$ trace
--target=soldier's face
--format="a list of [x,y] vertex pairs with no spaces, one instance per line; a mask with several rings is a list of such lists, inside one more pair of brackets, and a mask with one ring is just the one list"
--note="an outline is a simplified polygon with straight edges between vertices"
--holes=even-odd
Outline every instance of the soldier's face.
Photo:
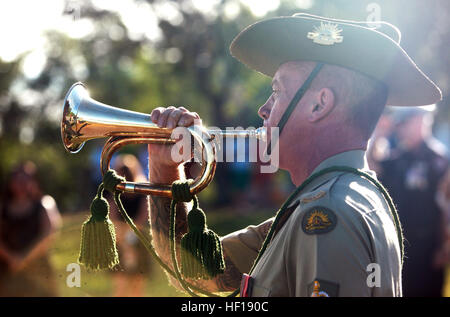
[[419,146],[424,138],[423,136],[424,134],[424,115],[418,115],[408,119],[402,123],[397,126],[397,133],[399,140],[399,145],[405,150],[411,150]]
[[[300,88],[315,66],[315,62],[287,62],[280,66],[274,76],[272,82],[272,94],[263,106],[261,106],[258,112],[259,116],[264,120],[264,125],[270,132],[270,128],[277,127],[289,104],[299,88]],[[307,91],[297,105],[284,128],[279,140],[280,162],[280,168],[283,165],[282,160],[284,154],[289,153],[288,149],[290,144],[301,141],[302,136],[306,136],[307,131],[302,131],[303,123],[305,123],[305,117],[302,105],[307,104],[312,102],[314,96]],[[267,134],[270,138],[270,133]]]

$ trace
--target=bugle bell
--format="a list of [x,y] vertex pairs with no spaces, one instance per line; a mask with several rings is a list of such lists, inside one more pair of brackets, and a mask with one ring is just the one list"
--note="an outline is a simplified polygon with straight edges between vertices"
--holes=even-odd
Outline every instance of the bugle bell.
[[[173,129],[161,128],[152,122],[150,115],[114,107],[99,102],[91,98],[84,84],[78,82],[72,85],[65,97],[61,125],[61,136],[65,149],[72,154],[80,151],[86,141],[99,138],[109,138],[105,144],[102,151],[100,164],[102,175],[109,169],[110,161],[115,151],[124,145],[133,144],[173,144],[177,142],[171,138]],[[190,190],[193,195],[203,189],[212,181],[216,167],[215,150],[215,143],[211,142],[211,135],[220,135],[224,137],[254,137],[260,139],[265,139],[265,129],[231,131],[215,130],[208,130],[203,127],[189,127],[188,130],[194,138],[203,146],[202,161],[202,174],[190,185]],[[149,195],[150,194],[167,197],[171,197],[171,185],[164,184],[125,182],[117,185],[116,189],[122,191]]]

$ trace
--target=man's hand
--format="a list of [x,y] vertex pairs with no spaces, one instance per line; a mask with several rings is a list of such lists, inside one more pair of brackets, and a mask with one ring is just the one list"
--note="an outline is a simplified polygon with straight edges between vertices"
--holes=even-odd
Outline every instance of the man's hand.
[[[149,158],[149,168],[150,178],[153,183],[171,183],[175,180],[180,178],[178,167],[184,162],[176,162],[172,160],[171,155],[173,146],[155,144],[151,144],[148,146]],[[191,112],[183,107],[176,108],[171,106],[166,108],[162,107],[158,107],[151,112],[151,120],[160,127],[172,129],[178,127],[188,127],[196,124],[201,125],[201,120],[199,116],[196,112]]]
[[153,110],[151,114],[151,120],[155,123],[160,127],[172,129],[178,126],[182,126],[187,127],[192,125],[198,120],[201,122],[199,115],[195,112],[191,112],[186,109],[187,108],[181,107],[176,108],[172,106],[165,108],[163,107],[159,107]]
[[[171,199],[154,195],[149,195],[150,217],[150,225],[153,239],[152,243],[161,259],[170,267],[173,269],[171,258],[170,244],[168,240],[169,232],[169,219]],[[171,159],[172,146],[153,144],[149,144],[149,170],[150,182],[155,183],[170,184],[174,181],[179,179],[184,178],[184,173],[179,168],[182,162],[176,162]],[[197,113],[189,111],[182,107],[177,108],[173,107],[164,108],[160,107],[152,111],[151,116],[151,120],[160,127],[172,129],[178,127],[188,127],[195,124],[201,124],[201,120]],[[201,280],[189,280],[189,282],[210,291],[230,291],[238,287],[242,273],[241,274],[224,250],[224,258],[226,265],[226,271],[213,279],[205,281]],[[178,203],[176,208],[176,238],[177,248],[180,249],[180,240],[182,235],[187,232],[187,207],[185,203]],[[181,287],[175,280],[170,277],[171,282],[181,289]]]

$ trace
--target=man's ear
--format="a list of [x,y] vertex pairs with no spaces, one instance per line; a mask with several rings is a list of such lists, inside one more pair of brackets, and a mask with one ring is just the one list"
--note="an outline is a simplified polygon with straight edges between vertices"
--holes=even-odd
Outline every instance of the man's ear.
[[310,108],[308,119],[309,122],[316,122],[326,117],[331,111],[335,105],[335,94],[331,89],[327,88],[322,88],[317,94],[317,96]]

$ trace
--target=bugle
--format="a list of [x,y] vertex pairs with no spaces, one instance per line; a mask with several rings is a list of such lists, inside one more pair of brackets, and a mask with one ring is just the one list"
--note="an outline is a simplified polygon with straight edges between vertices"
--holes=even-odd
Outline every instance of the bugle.
[[[109,138],[103,148],[100,163],[100,167],[103,175],[109,168],[110,162],[113,155],[120,147],[131,144],[173,144],[177,142],[171,138],[173,130],[159,127],[151,121],[151,115],[110,106],[97,101],[91,98],[84,84],[78,82],[71,86],[64,99],[63,114],[61,124],[61,136],[65,149],[72,154],[80,151],[86,141],[99,138]],[[202,173],[190,186],[191,193],[196,194],[206,187],[213,179],[216,166],[215,144],[210,136],[235,137],[252,137],[265,140],[266,128],[260,128],[253,130],[209,130],[203,127],[187,128],[195,140],[203,145],[202,160]],[[116,189],[125,192],[171,197],[171,184],[160,184],[125,182],[117,185]]]

